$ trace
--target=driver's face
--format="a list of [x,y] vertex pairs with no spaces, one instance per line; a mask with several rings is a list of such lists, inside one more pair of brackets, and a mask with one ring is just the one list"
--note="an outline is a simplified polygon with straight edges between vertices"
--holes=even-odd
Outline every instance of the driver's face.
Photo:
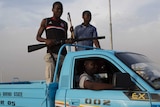
[[85,64],[85,69],[88,74],[91,75],[95,74],[97,72],[98,68],[97,64],[93,61],[86,61]]

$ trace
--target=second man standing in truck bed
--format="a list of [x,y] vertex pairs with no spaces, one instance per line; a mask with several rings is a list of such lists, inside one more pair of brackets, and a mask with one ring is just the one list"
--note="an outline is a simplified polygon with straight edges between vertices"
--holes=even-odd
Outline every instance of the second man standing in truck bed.
[[[82,13],[83,23],[75,27],[74,32],[75,37],[76,39],[83,38],[88,38],[97,37],[97,31],[95,26],[94,28],[94,26],[90,24],[90,22],[92,18],[91,12],[87,10],[86,10]],[[91,40],[81,41],[77,42],[78,45],[93,46],[94,45],[98,48],[100,48],[100,45],[98,40],[96,39],[95,40]],[[78,51],[82,50],[86,50],[86,48],[76,47],[77,52]]]

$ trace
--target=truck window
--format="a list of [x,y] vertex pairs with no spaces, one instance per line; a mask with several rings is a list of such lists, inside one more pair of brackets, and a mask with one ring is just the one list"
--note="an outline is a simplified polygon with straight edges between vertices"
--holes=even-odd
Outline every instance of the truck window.
[[76,89],[79,88],[79,78],[82,73],[84,73],[85,69],[84,71],[84,61],[88,59],[92,59],[96,61],[98,68],[98,72],[95,74],[93,75],[96,77],[97,81],[100,81],[104,83],[112,84],[113,82],[113,76],[115,72],[120,72],[119,69],[118,69],[111,63],[105,59],[97,57],[88,58],[87,56],[87,58],[83,58],[77,59],[75,61],[74,76],[73,84],[74,86],[72,87]]

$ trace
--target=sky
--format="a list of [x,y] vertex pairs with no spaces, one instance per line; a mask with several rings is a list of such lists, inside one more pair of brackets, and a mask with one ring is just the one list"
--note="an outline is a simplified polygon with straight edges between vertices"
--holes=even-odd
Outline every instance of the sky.
[[[53,14],[51,10],[53,2],[56,0],[0,0],[0,49],[0,82],[17,81],[13,79],[18,77],[20,81],[35,80],[44,80],[44,71],[45,67],[44,56],[46,52],[45,48],[34,52],[28,53],[27,48],[28,45],[36,44],[40,43],[36,39],[36,35],[42,19],[47,17],[51,17]],[[160,52],[159,43],[160,37],[159,38],[160,30],[160,0],[111,0],[111,9],[112,27],[113,49],[120,51],[129,51],[143,54],[147,56],[156,63],[160,64],[160,58],[159,56]],[[109,12],[109,0],[60,0],[63,4],[64,9],[63,14],[61,18],[66,21],[70,27],[70,25],[67,19],[67,13],[70,12],[72,22],[73,26],[75,26],[82,23],[82,12],[85,10],[90,10],[92,13],[92,19],[91,24],[97,27],[97,31],[99,36],[105,36],[105,40],[100,40],[101,48],[109,50],[111,49],[111,44]],[[68,30],[68,36],[70,33]],[[45,38],[45,33],[43,35]]]

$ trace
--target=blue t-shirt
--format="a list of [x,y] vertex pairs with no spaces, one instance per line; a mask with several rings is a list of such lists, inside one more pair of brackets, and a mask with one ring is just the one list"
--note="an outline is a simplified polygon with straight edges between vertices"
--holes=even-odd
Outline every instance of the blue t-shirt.
[[[76,40],[77,39],[84,38],[88,38],[97,37],[97,32],[96,28],[92,25],[90,24],[86,26],[85,27],[82,23],[81,25],[76,26],[74,32]],[[80,41],[76,43],[79,45],[92,46],[93,46],[93,40],[88,40],[84,41]],[[81,50],[85,50],[87,49],[83,48],[78,47],[77,49],[78,51]]]

